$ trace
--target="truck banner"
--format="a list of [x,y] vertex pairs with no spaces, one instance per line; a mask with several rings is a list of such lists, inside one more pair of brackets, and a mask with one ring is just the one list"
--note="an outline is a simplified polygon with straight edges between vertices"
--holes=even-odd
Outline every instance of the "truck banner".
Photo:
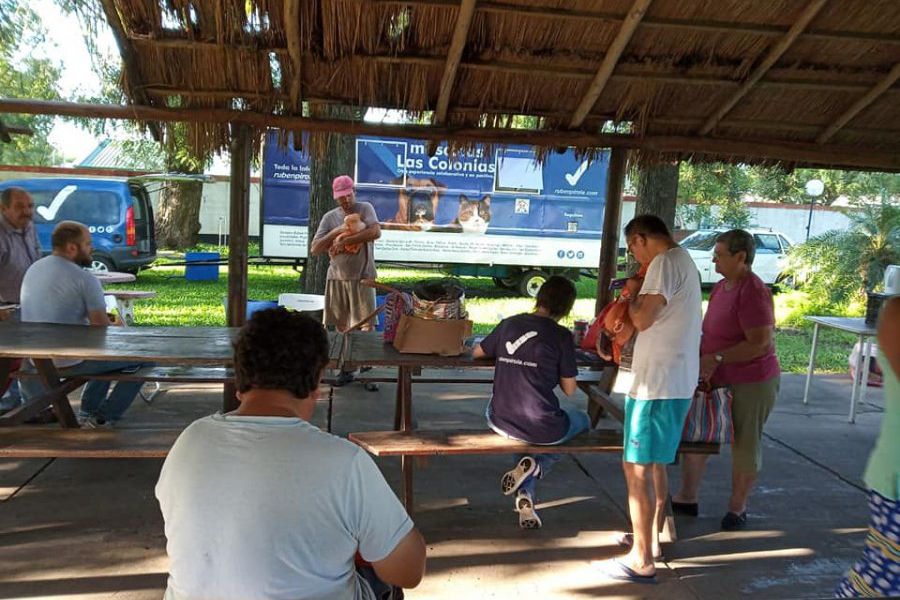
[[[480,148],[469,153],[449,154],[447,144],[440,144],[433,155],[428,155],[426,142],[410,139],[359,137],[356,141],[355,181],[357,201],[373,205],[382,227],[382,236],[376,243],[376,257],[380,261],[593,268],[598,265],[609,155],[606,151],[593,161],[577,158],[574,151],[551,152],[541,164],[529,146],[511,146],[493,151]],[[279,147],[276,132],[269,132],[264,151],[262,202],[262,254],[267,257],[303,258],[307,257],[310,166],[308,157],[289,146]]]

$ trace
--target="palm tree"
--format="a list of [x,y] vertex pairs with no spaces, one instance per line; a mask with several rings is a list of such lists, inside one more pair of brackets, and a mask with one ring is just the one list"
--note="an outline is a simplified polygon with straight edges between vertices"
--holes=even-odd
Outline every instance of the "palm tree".
[[885,269],[888,265],[900,263],[900,206],[884,201],[880,204],[868,205],[846,213],[852,226],[844,231],[832,230],[809,239],[806,243],[795,246],[791,251],[788,270],[797,280],[802,282],[809,293],[821,297],[827,297],[832,304],[844,304],[856,295],[873,290],[882,282]]

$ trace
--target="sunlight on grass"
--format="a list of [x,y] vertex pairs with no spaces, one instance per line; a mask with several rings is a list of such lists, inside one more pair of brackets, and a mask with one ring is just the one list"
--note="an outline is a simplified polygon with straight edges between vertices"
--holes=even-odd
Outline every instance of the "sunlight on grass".
[[[153,290],[157,292],[157,298],[135,302],[136,324],[146,326],[220,326],[225,324],[224,300],[227,294],[227,266],[221,266],[218,281],[185,281],[183,267],[160,266],[141,272],[134,284],[115,286],[119,289]],[[817,307],[803,292],[792,291],[775,295],[776,317],[779,328],[776,335],[777,352],[784,372],[806,372],[812,329],[803,316]],[[487,334],[503,318],[534,309],[534,300],[522,297],[512,290],[498,289],[489,278],[462,277],[461,281],[466,290],[466,305],[476,333]],[[287,266],[250,266],[248,297],[254,300],[276,300],[280,293],[300,292],[299,273]],[[820,331],[817,372],[846,372],[848,355],[855,339],[851,334],[828,329]],[[379,282],[409,290],[417,283],[427,279],[444,277],[440,272],[418,269],[379,267]],[[561,322],[570,329],[576,319],[592,320],[594,314],[596,280],[583,278],[576,283],[578,299],[570,316]]]

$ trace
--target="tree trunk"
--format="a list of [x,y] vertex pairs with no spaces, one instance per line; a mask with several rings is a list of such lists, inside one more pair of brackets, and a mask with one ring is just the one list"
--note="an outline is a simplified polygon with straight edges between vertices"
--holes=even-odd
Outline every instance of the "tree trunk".
[[637,183],[637,201],[634,215],[651,214],[660,217],[670,230],[674,230],[675,215],[679,173],[679,163],[664,163],[639,169]]
[[[354,175],[355,141],[354,136],[326,133],[311,133],[309,139],[310,148],[322,149],[321,158],[311,160],[310,165],[309,209],[309,233],[308,250],[311,250],[312,241],[324,214],[336,206],[332,194],[332,180],[339,175]],[[324,294],[326,277],[329,260],[327,254],[314,256],[309,252],[301,279],[304,293]],[[326,105],[310,107],[314,116],[349,120],[362,118],[362,110]]]
[[[155,220],[157,245],[170,249],[183,250],[194,246],[199,242],[200,220],[199,216],[201,204],[203,184],[199,182],[187,181],[168,182],[160,194],[159,205]],[[203,170],[196,162],[185,162],[169,157],[166,161],[166,172],[202,174]]]

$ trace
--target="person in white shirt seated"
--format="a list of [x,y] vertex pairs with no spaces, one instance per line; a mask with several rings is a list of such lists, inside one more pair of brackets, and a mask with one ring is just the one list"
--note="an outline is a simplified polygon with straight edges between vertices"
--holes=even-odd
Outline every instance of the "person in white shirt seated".
[[239,333],[234,345],[235,378],[240,408],[227,414],[217,413],[194,422],[179,436],[164,464],[155,490],[164,519],[170,565],[166,599],[283,599],[362,600],[403,597],[398,588],[413,588],[420,582],[425,570],[425,544],[421,535],[368,454],[351,442],[324,432],[310,423],[319,394],[319,383],[328,361],[328,337],[322,325],[308,316],[281,308],[257,312]]

